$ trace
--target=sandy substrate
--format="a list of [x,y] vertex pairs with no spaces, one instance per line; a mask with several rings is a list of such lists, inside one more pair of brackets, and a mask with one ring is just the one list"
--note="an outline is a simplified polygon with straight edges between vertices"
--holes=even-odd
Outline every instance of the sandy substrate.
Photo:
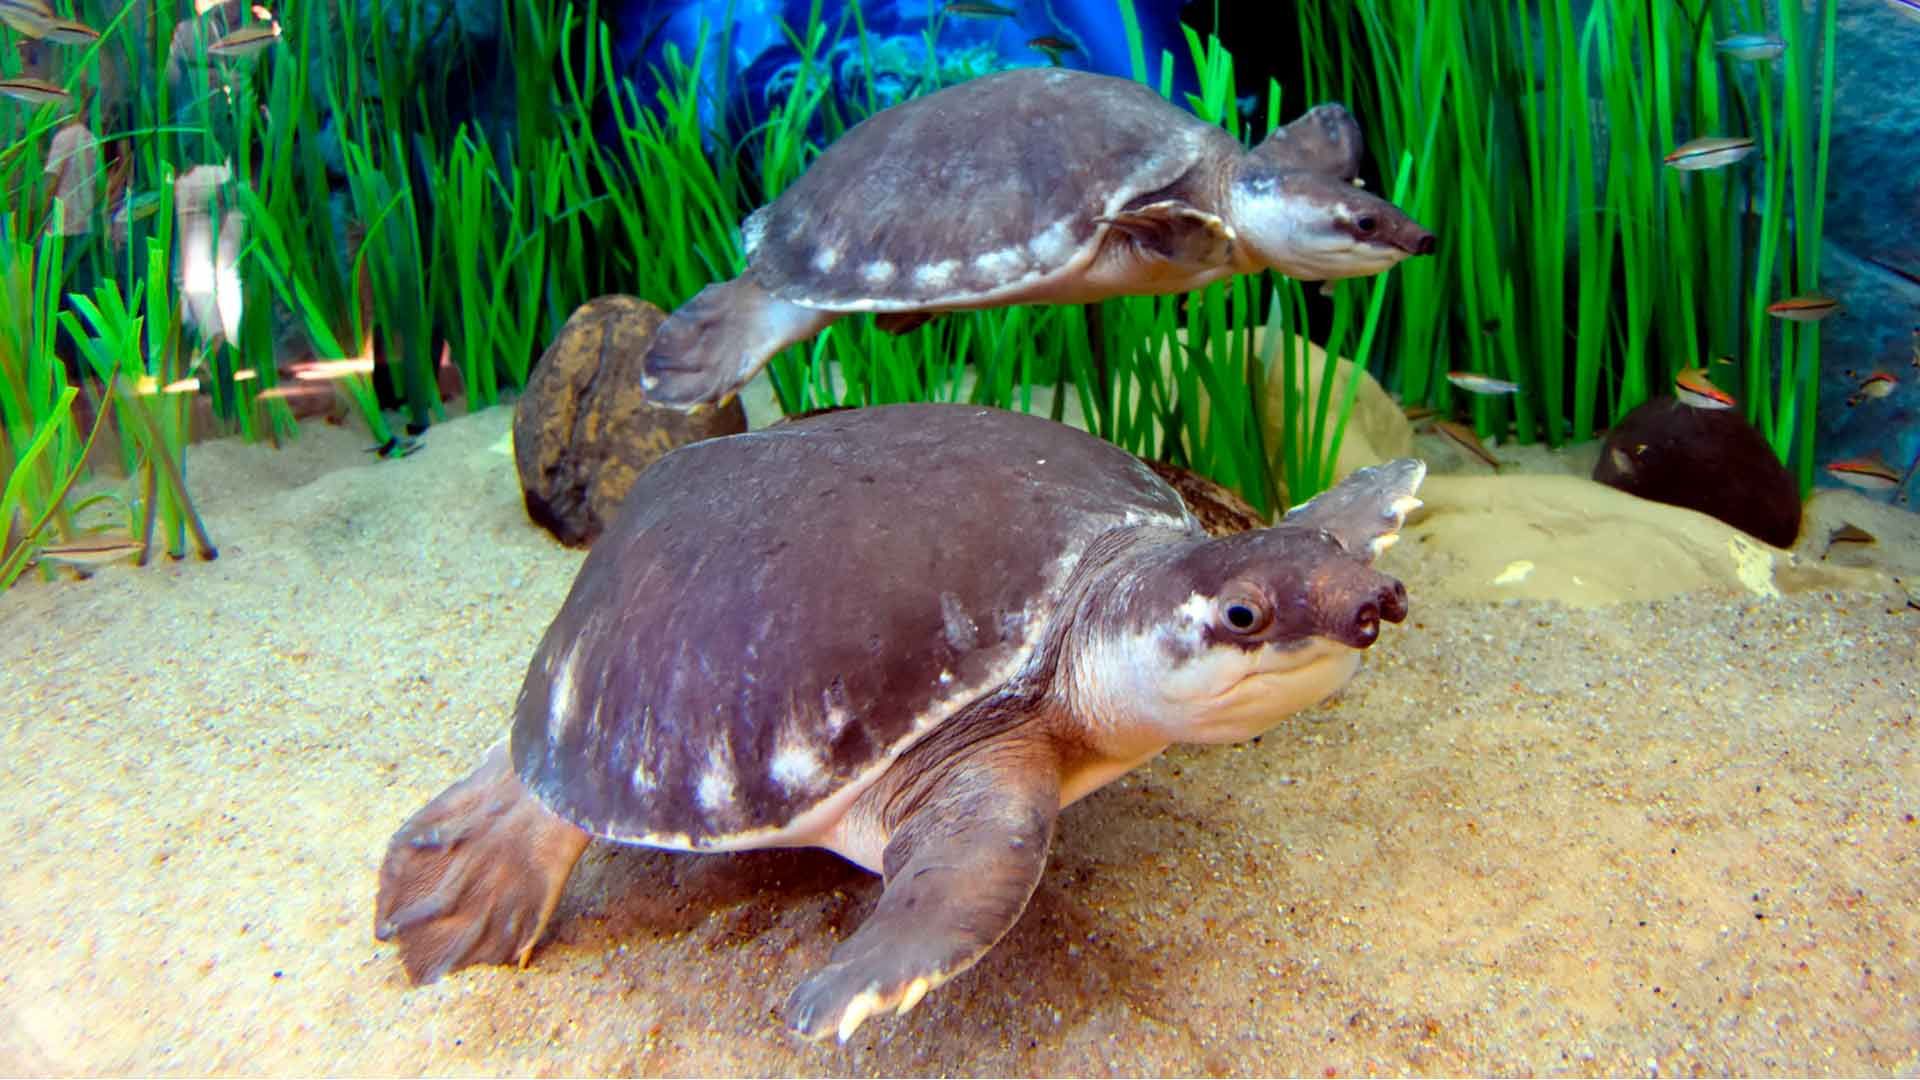
[[[1651,559],[1643,600],[1541,599],[1512,583],[1585,577],[1574,532],[1551,532],[1483,567],[1448,525],[1477,503],[1441,498],[1384,562],[1409,583],[1414,615],[1385,634],[1343,696],[1243,747],[1177,750],[1069,809],[1032,908],[997,950],[903,1019],[870,1022],[847,1047],[816,1048],[788,1036],[772,1015],[786,992],[871,910],[879,882],[821,852],[696,857],[591,847],[530,970],[472,969],[416,990],[370,930],[376,866],[392,829],[501,735],[527,658],[580,562],[525,521],[505,440],[510,414],[497,410],[437,427],[414,458],[370,464],[357,435],[316,425],[293,453],[218,443],[194,451],[192,480],[222,551],[219,561],[114,568],[87,582],[29,580],[0,598],[0,653],[9,736],[0,793],[0,1073],[851,1073],[855,1074],[1704,1073],[1912,1074],[1920,1070],[1920,618],[1883,576],[1798,578],[1805,591],[1750,589],[1718,535],[1698,541],[1704,583],[1678,592]],[[1464,533],[1515,544],[1542,495],[1531,494]],[[1635,543],[1607,514],[1593,514],[1603,546]]]

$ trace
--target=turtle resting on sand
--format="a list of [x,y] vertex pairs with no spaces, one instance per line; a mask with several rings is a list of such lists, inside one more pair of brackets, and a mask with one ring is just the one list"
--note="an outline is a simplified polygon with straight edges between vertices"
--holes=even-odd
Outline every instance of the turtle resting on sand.
[[1249,738],[1343,686],[1382,626],[1407,614],[1405,588],[1370,564],[1396,537],[1426,468],[1409,458],[1362,470],[1269,528],[1210,540],[1173,490],[1130,454],[1080,431],[1036,417],[972,406],[911,404],[833,413],[676,449],[647,470],[591,552],[529,666],[508,738],[395,833],[380,871],[375,934],[398,941],[407,975],[422,983],[469,963],[527,962],[589,838],[699,852],[783,846],[821,846],[885,877],[877,908],[786,1001],[785,1018],[808,1038],[847,1037],[871,1014],[905,1010],[976,961],[1015,924],[1041,877],[1059,810],[1178,742],[1227,742]]
[[1235,139],[1134,81],[1063,69],[1017,69],[977,78],[878,112],[837,139],[777,200],[752,214],[742,228],[748,267],[740,277],[705,288],[664,323],[644,360],[642,388],[654,402],[683,408],[723,401],[784,347],[812,337],[844,314],[871,310],[888,330],[907,330],[939,312],[1032,303],[1083,303],[1120,295],[1176,293],[1231,275],[1269,268],[1309,282],[1374,274],[1435,247],[1435,237],[1399,209],[1355,186],[1363,146],[1359,126],[1342,105],[1321,104],[1247,151]]

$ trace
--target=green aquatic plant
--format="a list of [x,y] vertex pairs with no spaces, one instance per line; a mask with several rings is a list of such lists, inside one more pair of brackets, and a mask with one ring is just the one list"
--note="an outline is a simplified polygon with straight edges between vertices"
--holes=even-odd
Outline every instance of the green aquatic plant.
[[190,433],[192,395],[171,389],[194,368],[194,358],[184,350],[181,308],[169,287],[172,276],[168,246],[159,238],[146,242],[147,272],[131,296],[123,294],[118,282],[108,278],[90,295],[71,296],[72,310],[60,318],[102,384],[111,388],[123,445],[133,448],[142,497],[135,503],[136,531],[144,552],[152,552],[156,530],[165,549],[175,558],[184,558],[190,543],[201,559],[214,559],[218,554],[191,497],[186,480],[186,448]]
[[[1650,396],[1666,392],[1676,372],[1720,356],[1739,357],[1746,412],[1809,485],[1818,335],[1806,326],[1771,327],[1764,304],[1779,295],[1817,287],[1830,113],[1811,111],[1832,81],[1834,0],[1786,9],[1779,62],[1741,60],[1715,49],[1716,40],[1760,26],[1769,11],[1751,0],[1642,4],[1622,0],[1401,4],[1378,0],[1309,0],[1297,8],[1308,92],[1352,102],[1378,153],[1412,155],[1418,174],[1447,177],[1446,185],[1416,184],[1406,208],[1443,237],[1439,259],[1403,268],[1392,323],[1401,347],[1380,374],[1407,401],[1451,410],[1461,405],[1445,374],[1463,370],[1517,381],[1522,391],[1509,398],[1472,397],[1468,403],[1480,434],[1557,444],[1589,438]],[[1663,155],[1694,136],[1752,134],[1760,147],[1752,159],[1723,170],[1682,171],[1663,164]],[[1828,43],[1816,81],[1811,23]]]
[[8,560],[30,556],[29,545],[51,525],[55,538],[72,539],[76,528],[65,496],[84,463],[86,453],[72,413],[78,390],[70,385],[54,347],[59,311],[57,288],[66,249],[61,234],[42,232],[38,244],[17,238],[14,216],[0,217],[0,464],[4,497],[0,501],[0,550]]

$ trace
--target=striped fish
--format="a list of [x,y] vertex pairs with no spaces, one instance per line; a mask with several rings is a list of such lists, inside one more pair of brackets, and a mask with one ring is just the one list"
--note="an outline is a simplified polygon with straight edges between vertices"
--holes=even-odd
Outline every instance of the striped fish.
[[1732,164],[1744,158],[1756,148],[1755,140],[1749,136],[1712,136],[1693,139],[1670,151],[1663,159],[1665,164],[1676,169],[1691,171],[1719,168]]

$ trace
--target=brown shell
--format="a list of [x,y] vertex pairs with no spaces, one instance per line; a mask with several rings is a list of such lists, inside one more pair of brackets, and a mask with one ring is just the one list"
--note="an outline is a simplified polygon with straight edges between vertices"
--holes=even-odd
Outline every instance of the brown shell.
[[547,807],[599,836],[671,847],[728,847],[790,823],[1016,672],[1031,655],[1079,555],[1096,536],[1125,521],[1148,522],[1200,533],[1175,492],[1130,454],[1085,433],[1033,416],[977,407],[915,404],[837,412],[677,449],[642,474],[621,512],[596,543],[530,665],[516,711],[511,746],[518,773]]
[[1017,69],[975,79],[879,112],[844,134],[773,203],[751,215],[743,230],[752,273],[763,286],[789,302],[832,310],[899,311],[966,302],[1019,289],[1083,262],[1092,252],[1098,218],[1174,183],[1198,164],[1228,159],[1241,151],[1235,140],[1131,80],[1061,69]]

